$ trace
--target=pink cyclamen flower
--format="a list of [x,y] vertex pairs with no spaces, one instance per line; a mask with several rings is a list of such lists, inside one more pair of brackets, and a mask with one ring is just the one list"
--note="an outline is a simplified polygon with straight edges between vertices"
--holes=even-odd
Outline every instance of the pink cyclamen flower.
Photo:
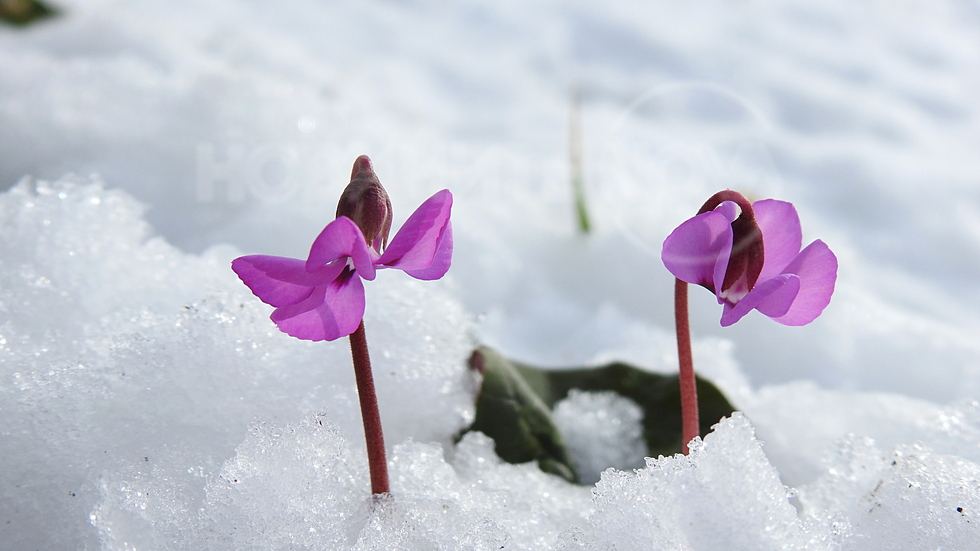
[[722,327],[732,325],[754,308],[781,324],[795,326],[808,324],[818,316],[829,303],[834,290],[838,267],[837,258],[824,242],[816,240],[801,251],[802,233],[799,218],[794,206],[788,202],[770,199],[758,201],[750,205],[740,194],[726,190],[708,200],[699,214],[681,224],[665,240],[662,251],[662,260],[669,271],[679,280],[703,286],[713,292],[724,307],[721,322]]
[[383,236],[372,239],[373,245],[369,246],[361,229],[348,216],[340,216],[326,226],[315,240],[306,260],[264,255],[244,256],[233,261],[232,268],[259,299],[276,308],[271,317],[281,331],[298,338],[313,341],[332,340],[349,335],[358,328],[366,308],[362,279],[373,280],[378,269],[397,268],[418,279],[431,280],[442,278],[450,267],[453,245],[450,218],[452,195],[448,190],[441,190],[425,201],[408,219],[383,252],[379,250],[380,242],[387,239],[386,227]]

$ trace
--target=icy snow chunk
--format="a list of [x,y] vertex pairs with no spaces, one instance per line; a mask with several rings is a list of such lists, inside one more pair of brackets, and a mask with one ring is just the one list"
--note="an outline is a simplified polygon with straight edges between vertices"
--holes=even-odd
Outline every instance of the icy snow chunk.
[[472,483],[461,479],[455,470],[443,459],[443,451],[440,446],[410,442],[396,446],[391,460],[392,494],[378,504],[360,533],[354,549],[358,551],[400,549],[481,549],[485,550],[508,549],[512,547],[512,540],[506,529],[492,519],[493,509],[487,506],[488,495]]
[[516,549],[541,550],[553,549],[560,533],[569,526],[584,521],[593,510],[590,489],[568,483],[559,477],[542,472],[534,462],[518,465],[503,462],[494,452],[494,441],[481,433],[472,432],[466,434],[457,447],[452,464],[461,480],[469,489],[468,503],[506,529],[513,539]]
[[353,551],[409,551],[435,549],[452,549],[482,551],[493,551],[513,548],[508,534],[489,519],[469,516],[467,511],[444,501],[420,499],[403,499],[389,496],[379,502],[359,536]]
[[911,551],[922,549],[980,549],[980,465],[958,457],[934,453],[922,445],[900,446],[891,453],[881,452],[870,438],[844,440],[828,465],[826,473],[815,483],[800,489],[800,501],[807,515],[838,530],[842,537],[841,550]]
[[611,391],[597,392],[588,392],[572,389],[567,397],[556,404],[553,413],[553,419],[566,441],[581,484],[593,484],[599,480],[601,471],[611,467],[624,470],[642,467],[647,451],[642,429],[643,411],[636,403]]
[[365,465],[354,456],[338,429],[321,414],[309,416],[299,424],[279,427],[258,423],[252,426],[247,437],[215,476],[210,476],[206,486],[194,489],[180,480],[197,478],[199,486],[201,473],[194,468],[183,474],[174,470],[172,463],[145,474],[103,482],[103,500],[91,515],[92,522],[100,531],[103,550],[208,548],[226,550],[287,548],[295,546],[312,549],[339,549],[347,546],[365,520],[369,506],[368,481]]
[[559,534],[572,524],[584,521],[593,509],[589,489],[569,483],[558,477],[544,473],[533,462],[520,465],[505,463],[495,455],[493,441],[481,433],[470,432],[460,441],[452,461],[447,463],[439,446],[409,442],[396,446],[391,458],[392,498],[362,531],[356,549],[513,549],[546,551],[554,548]]
[[703,442],[694,441],[690,456],[677,455],[648,460],[647,467],[634,473],[605,471],[595,489],[596,511],[585,526],[564,533],[558,549],[603,550],[675,549],[744,551],[806,549],[831,549],[820,543],[810,544],[810,536],[788,499],[788,490],[779,480],[777,472],[768,462],[749,422],[738,412],[719,423]]
[[899,445],[922,442],[938,453],[955,455],[980,464],[980,403],[970,400],[947,406],[942,406],[923,400],[897,394],[823,389],[811,381],[799,381],[793,383],[764,387],[756,393],[740,397],[736,405],[752,420],[760,439],[766,442],[766,452],[773,465],[777,467],[784,482],[793,486],[813,482],[826,469],[821,460],[828,452],[836,450],[838,442],[850,434],[873,438],[882,449],[891,449]]
[[[125,192],[105,189],[99,177],[67,176],[56,182],[36,181],[26,178],[0,197],[0,244],[4,251],[0,266],[7,284],[3,289],[8,292],[26,291],[26,296],[10,297],[5,303],[19,319],[48,315],[48,300],[63,301],[67,297],[73,308],[82,308],[86,313],[97,315],[134,303],[148,306],[171,305],[197,297],[220,278],[202,268],[209,263],[207,257],[185,256],[161,239],[152,237],[152,230],[144,219],[146,208]],[[56,329],[77,327],[70,316],[54,317]],[[179,270],[196,272],[196,278],[176,277]],[[41,304],[32,304],[30,299],[41,300]]]
[[[124,192],[104,190],[97,178],[66,177],[55,183],[25,179],[0,197],[0,409],[5,413],[0,442],[0,486],[9,489],[0,496],[0,509],[19,512],[4,524],[2,539],[13,548],[91,547],[98,544],[87,517],[99,498],[100,474],[123,463],[142,463],[147,456],[155,463],[171,446],[193,434],[201,436],[199,450],[222,440],[194,419],[186,426],[183,406],[184,390],[192,389],[212,373],[198,364],[175,361],[168,353],[194,356],[194,339],[172,332],[167,346],[155,348],[155,354],[141,354],[154,348],[140,332],[148,325],[165,334],[185,312],[182,306],[219,288],[226,262],[210,255],[187,257],[160,239],[153,239],[143,217],[144,208]],[[222,405],[207,385],[201,385],[203,404]],[[228,429],[217,424],[217,434]]]
[[155,499],[151,496],[173,482],[170,476],[111,483],[119,489],[104,489],[105,499],[91,517],[101,531],[104,548],[112,550],[144,546],[161,549],[204,549],[223,550],[299,548],[322,551],[341,550],[505,549],[552,550],[560,532],[573,523],[583,521],[592,510],[589,490],[541,472],[534,464],[513,465],[502,462],[493,453],[493,442],[478,432],[469,434],[461,441],[453,464],[445,461],[442,446],[408,441],[395,447],[389,461],[393,493],[380,498],[370,496],[365,461],[349,449],[343,435],[320,413],[297,424],[280,428],[258,423],[203,491],[207,495],[193,504],[173,502],[168,510],[160,505],[174,496],[173,491]]
[[224,542],[228,549],[273,549],[301,546],[312,549],[337,549],[349,544],[351,526],[363,521],[369,506],[369,482],[364,463],[351,452],[336,426],[320,414],[306,418],[301,424],[280,429],[265,425],[254,425],[248,438],[238,447],[234,458],[225,463],[218,477],[208,484],[206,510],[208,539],[214,543]]

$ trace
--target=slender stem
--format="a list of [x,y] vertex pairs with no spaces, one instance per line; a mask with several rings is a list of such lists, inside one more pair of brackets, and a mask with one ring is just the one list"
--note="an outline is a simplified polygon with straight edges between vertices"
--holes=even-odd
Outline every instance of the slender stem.
[[576,215],[579,229],[583,234],[588,234],[591,228],[584,189],[584,182],[582,160],[581,100],[577,88],[573,93],[570,111],[569,128],[569,156],[571,184],[575,203]]
[[357,329],[349,337],[351,348],[357,387],[366,442],[372,493],[376,495],[389,493],[389,484],[382,427],[364,328],[363,319]]
[[699,425],[699,415],[696,388],[696,380],[694,371],[689,322],[688,305],[688,283],[676,278],[675,287],[675,321],[680,369],[679,374],[681,401],[682,425],[682,451],[686,456],[689,452],[688,444],[692,439],[700,434]]

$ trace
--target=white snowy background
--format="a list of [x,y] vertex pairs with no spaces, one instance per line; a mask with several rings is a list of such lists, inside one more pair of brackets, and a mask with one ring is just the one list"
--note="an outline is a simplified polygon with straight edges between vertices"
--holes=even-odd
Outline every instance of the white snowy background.
[[[0,27],[0,204],[0,548],[13,550],[478,549],[808,549],[901,550],[980,549],[980,158],[980,5],[969,0],[616,2],[552,1],[425,1],[141,2],[60,0],[63,16],[22,30]],[[582,455],[597,447],[623,460],[594,487],[573,487],[530,466],[502,464],[483,435],[452,439],[472,418],[476,379],[464,367],[470,349],[481,342],[523,361],[564,367],[624,359],[658,372],[675,371],[671,279],[658,258],[662,239],[714,192],[724,188],[796,202],[806,240],[824,239],[841,260],[837,292],[823,316],[805,328],[785,328],[756,313],[725,330],[710,292],[691,289],[696,368],[721,386],[742,413],[724,422],[689,456],[638,462],[636,406],[604,396],[578,395],[559,406],[559,419]],[[258,253],[301,257],[333,212],[356,155],[369,154],[394,203],[396,226],[424,199],[442,187],[453,190],[456,250],[449,278],[419,283],[400,273],[383,273],[368,285],[366,325],[374,361],[391,467],[393,498],[372,507],[347,343],[304,343],[281,334],[228,266],[236,255]],[[577,234],[569,181],[569,113],[576,92],[581,98],[584,175],[595,232]]]

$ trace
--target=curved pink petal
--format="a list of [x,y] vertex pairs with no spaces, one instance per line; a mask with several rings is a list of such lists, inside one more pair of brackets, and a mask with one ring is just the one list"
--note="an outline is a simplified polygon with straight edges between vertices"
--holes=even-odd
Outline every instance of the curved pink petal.
[[792,274],[783,274],[758,284],[744,297],[734,305],[725,301],[721,324],[724,327],[730,326],[739,320],[755,308],[765,309],[770,312],[775,311],[785,313],[800,290],[800,281],[798,277]]
[[275,309],[271,317],[280,330],[294,337],[310,341],[333,340],[351,334],[356,330],[364,314],[365,305],[363,284],[360,277],[350,270],[346,271],[326,285],[318,286],[308,298],[300,303]]
[[662,261],[669,271],[677,278],[683,281],[704,286],[714,291],[721,288],[731,251],[733,236],[729,219],[722,213],[712,211],[697,215],[681,224],[665,239],[662,251]]
[[782,274],[766,281],[778,280],[786,278],[785,283],[780,287],[761,300],[755,307],[758,311],[771,318],[781,317],[787,313],[798,296],[801,286],[801,280],[796,274]]
[[347,257],[351,258],[359,276],[368,280],[373,280],[375,276],[374,256],[367,245],[362,232],[353,221],[345,216],[341,216],[329,223],[321,232],[315,240],[312,246],[306,264],[307,271],[313,271],[325,264]]
[[443,231],[437,239],[436,250],[431,263],[429,267],[418,270],[404,270],[407,274],[417,279],[424,280],[435,280],[444,276],[450,268],[453,249],[453,242],[451,221],[447,223]]
[[802,232],[799,218],[796,210],[792,203],[771,199],[756,201],[753,205],[756,220],[763,234],[764,250],[764,262],[762,270],[759,276],[759,282],[771,278],[783,272],[783,269],[799,254],[802,244]]
[[829,303],[835,288],[838,266],[837,258],[825,243],[817,239],[798,254],[784,269],[784,273],[790,273],[798,276],[801,284],[799,293],[789,309],[784,315],[772,318],[777,322],[792,326],[806,325],[818,317]]
[[283,257],[260,255],[251,255],[235,259],[232,263],[232,268],[239,277],[260,300],[272,306],[279,307],[298,303],[309,297],[315,287],[331,281],[343,270],[344,263],[337,263],[320,267],[312,272],[308,272],[304,261]]
[[[444,189],[435,194],[418,207],[399,230],[376,264],[403,270],[411,274],[425,274],[439,261],[444,263],[447,271],[449,257],[438,257],[447,253],[451,255],[452,248],[451,231],[447,233],[453,199],[450,191]],[[440,271],[434,268],[433,272]]]

